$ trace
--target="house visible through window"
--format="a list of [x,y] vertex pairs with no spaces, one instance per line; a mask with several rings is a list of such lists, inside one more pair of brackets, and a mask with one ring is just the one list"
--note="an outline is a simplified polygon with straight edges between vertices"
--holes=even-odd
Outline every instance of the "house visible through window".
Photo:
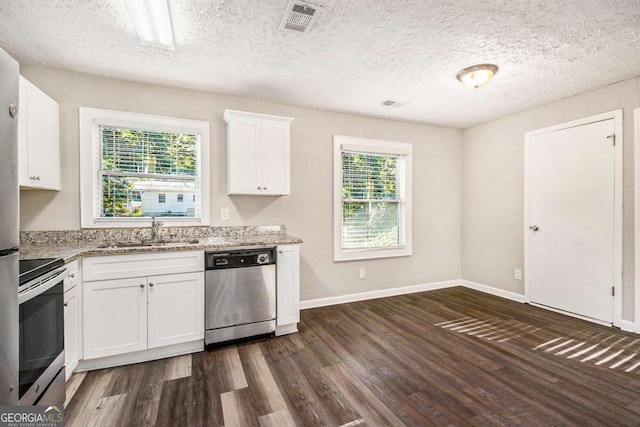
[[[107,222],[120,222],[143,217],[162,217],[176,221],[206,223],[208,219],[208,189],[203,189],[201,184],[208,183],[208,156],[209,136],[208,123],[185,120],[85,108],[80,108],[81,122],[81,138],[91,138],[95,147],[93,152],[82,151],[82,220],[83,226],[100,226]],[[89,169],[84,160],[92,157],[93,172]],[[184,194],[193,202],[184,203]],[[197,204],[196,200],[203,201],[202,205]],[[92,195],[94,200],[85,200]],[[88,145],[83,142],[80,147]],[[195,198],[199,192],[201,197]]]
[[411,255],[411,235],[410,194],[411,148],[410,144],[335,136],[335,169],[340,175],[336,177],[334,192],[335,198],[336,237],[334,255],[335,261],[370,258]]

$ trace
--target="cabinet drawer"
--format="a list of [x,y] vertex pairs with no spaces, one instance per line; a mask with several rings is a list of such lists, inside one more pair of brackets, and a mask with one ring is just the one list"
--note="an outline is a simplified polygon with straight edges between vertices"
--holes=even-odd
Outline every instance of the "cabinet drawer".
[[64,293],[71,289],[75,287],[80,282],[79,269],[79,261],[74,261],[65,265],[65,267],[69,273],[67,277],[64,281]]
[[134,254],[89,257],[83,258],[83,281],[91,281],[150,276],[204,271],[204,251],[181,251],[179,252],[169,252]]

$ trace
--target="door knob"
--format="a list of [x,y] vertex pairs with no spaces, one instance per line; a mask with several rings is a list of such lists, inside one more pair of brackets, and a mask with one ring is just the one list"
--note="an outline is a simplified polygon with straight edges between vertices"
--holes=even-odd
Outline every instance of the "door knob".
[[539,227],[536,225],[532,225],[528,228],[533,231],[534,231],[534,232],[539,230]]

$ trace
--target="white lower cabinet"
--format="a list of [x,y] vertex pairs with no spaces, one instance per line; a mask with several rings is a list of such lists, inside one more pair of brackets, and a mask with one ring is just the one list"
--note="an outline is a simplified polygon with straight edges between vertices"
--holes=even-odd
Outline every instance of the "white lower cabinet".
[[[96,279],[109,277],[108,280],[85,281],[83,287],[83,313],[84,359],[88,360],[131,353],[179,344],[204,340],[204,258],[202,252],[193,254],[194,262],[184,263],[184,253],[180,254],[173,262],[170,253],[155,254],[121,255],[86,258],[84,264],[85,278]],[[156,262],[164,274],[175,270],[175,274],[148,275]],[[137,277],[112,278],[116,275],[132,275]],[[110,269],[102,268],[110,264],[114,267]],[[139,275],[140,271],[148,274]],[[136,268],[137,260],[140,268]],[[197,269],[203,271],[187,271]]]
[[204,273],[188,273],[182,274],[149,277],[148,298],[148,334],[147,338],[148,348],[152,348],[196,340],[204,338]]
[[64,292],[63,296],[64,316],[64,337],[65,359],[65,380],[69,379],[78,365],[80,357],[81,296],[81,287],[77,285],[81,282],[78,261],[74,261],[65,266],[70,273],[64,281]]
[[65,358],[65,363],[66,371],[65,380],[69,379],[77,366],[79,358],[79,347],[78,343],[79,331],[79,317],[80,313],[79,306],[79,300],[76,286],[64,293],[64,336]]
[[84,318],[83,322],[84,336],[84,358],[89,359],[115,355],[147,349],[147,278],[130,278],[95,282],[84,282]]
[[300,319],[300,298],[299,245],[282,245],[277,247],[277,316],[276,320],[277,328],[276,334],[280,335],[297,331],[297,324]]

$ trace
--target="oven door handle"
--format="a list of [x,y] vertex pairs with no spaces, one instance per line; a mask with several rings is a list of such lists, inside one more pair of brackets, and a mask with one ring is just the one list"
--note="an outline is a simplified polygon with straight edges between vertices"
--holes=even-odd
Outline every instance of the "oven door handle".
[[69,275],[69,271],[66,268],[62,267],[33,280],[33,282],[40,283],[27,291],[19,294],[18,300],[19,304],[26,302],[50,289],[65,279]]

